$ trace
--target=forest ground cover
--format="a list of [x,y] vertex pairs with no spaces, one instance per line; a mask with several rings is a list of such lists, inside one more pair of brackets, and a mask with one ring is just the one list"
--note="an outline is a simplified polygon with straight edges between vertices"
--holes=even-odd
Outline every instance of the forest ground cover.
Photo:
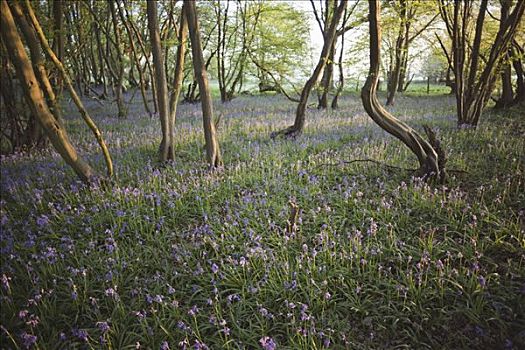
[[[451,177],[447,186],[429,185],[411,177],[411,172],[366,162],[348,164],[343,162],[366,158],[405,168],[414,168],[417,163],[407,148],[377,127],[365,113],[357,94],[343,95],[338,111],[308,109],[306,132],[296,140],[270,140],[269,133],[291,124],[296,105],[279,96],[240,97],[227,104],[215,103],[216,113],[222,115],[218,130],[225,168],[211,173],[205,163],[200,105],[183,104],[178,109],[176,162],[162,167],[156,162],[161,130],[157,118],[150,119],[142,110],[137,96],[127,119],[117,119],[116,108],[89,100],[85,102],[105,136],[117,169],[113,185],[84,187],[54,151],[17,154],[1,159],[1,340],[4,348],[134,348],[139,344],[144,348],[350,349],[393,348],[517,349],[525,346],[525,231],[524,150],[525,119],[520,109],[499,113],[487,111],[478,130],[456,128],[454,97],[439,95],[424,96],[413,93],[399,97],[391,112],[417,129],[426,123],[437,129],[448,154]],[[67,127],[73,142],[103,171],[103,162],[94,139],[67,105]],[[289,225],[292,201],[299,209],[296,228]]]

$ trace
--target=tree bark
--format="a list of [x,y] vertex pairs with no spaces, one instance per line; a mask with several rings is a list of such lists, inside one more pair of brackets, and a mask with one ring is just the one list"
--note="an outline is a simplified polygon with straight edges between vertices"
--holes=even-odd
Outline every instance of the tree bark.
[[513,43],[513,51],[517,51],[513,55],[514,58],[512,63],[514,69],[516,73],[516,94],[513,101],[513,105],[519,104],[525,102],[525,74],[522,61],[522,57],[524,57],[524,51],[515,40]]
[[168,101],[168,92],[164,61],[157,16],[157,0],[147,2],[147,11],[148,25],[152,50],[155,75],[155,82],[157,89],[157,95],[162,134],[162,139],[159,149],[160,161],[163,162],[174,159],[174,143],[173,126],[170,127]]
[[51,111],[62,127],[64,123],[60,107],[51,83],[49,79],[45,64],[45,60],[41,52],[41,50],[35,29],[29,24],[18,2],[11,2],[9,5],[16,23],[18,23],[29,49],[29,51],[34,72],[38,80]]
[[[134,42],[133,34],[131,30],[130,25],[126,19],[123,12],[122,8],[118,5],[118,10],[120,18],[124,25],[127,34],[129,39],[130,47],[133,59],[133,63],[134,63],[139,75],[139,86],[143,103],[146,112],[151,118],[152,114],[147,98],[146,91],[146,84],[144,76],[144,71],[141,66],[140,62]],[[132,69],[131,67],[130,73]]]
[[[53,28],[54,32],[53,41],[53,49],[57,54],[60,61],[63,61],[64,57],[64,38],[63,17],[64,7],[63,0],[53,0]],[[63,87],[63,83],[59,77],[55,83],[56,92],[60,95]]]
[[404,143],[417,157],[420,165],[419,175],[426,179],[435,176],[444,182],[445,177],[444,162],[440,167],[440,161],[438,158],[438,154],[431,144],[425,140],[414,130],[404,123],[395,118],[382,107],[377,97],[377,88],[379,75],[380,59],[381,27],[380,29],[380,10],[381,2],[377,1],[369,1],[370,48],[370,68],[368,77],[361,93],[362,102],[365,109],[369,115],[381,128],[394,136]]
[[397,90],[399,85],[403,62],[403,48],[405,47],[405,43],[408,39],[405,34],[406,34],[406,26],[408,26],[407,11],[407,5],[406,0],[400,0],[400,20],[398,32],[398,36],[396,41],[395,50],[394,66],[389,77],[387,85],[387,98],[386,105],[393,105],[394,103],[395,94]]
[[13,17],[6,0],[1,0],[0,9],[1,29],[0,33],[16,71],[32,113],[36,117],[43,127],[52,144],[68,165],[70,165],[78,176],[84,181],[88,182],[94,178],[95,174],[94,170],[78,155],[75,149],[69,140],[66,130],[60,125],[49,109],[32,67],[29,59],[25,51],[24,45],[18,33]]
[[113,176],[113,164],[107,147],[100,131],[89,115],[88,111],[84,107],[79,97],[74,89],[70,78],[63,65],[54,53],[49,45],[47,40],[44,35],[44,33],[31,7],[29,0],[26,0],[26,8],[28,12],[28,15],[31,21],[42,46],[42,47],[52,61],[59,72],[61,77],[65,83],[66,87],[79,111],[82,117],[94,135],[102,151],[106,164],[108,177]]
[[116,7],[116,0],[110,0],[109,2],[114,34],[115,38],[114,44],[115,48],[116,62],[118,62],[118,69],[117,78],[114,83],[115,95],[118,108],[118,117],[123,118],[127,117],[127,109],[124,103],[123,91],[124,77],[124,70],[123,53],[121,49],[120,32],[118,25],[117,15],[115,5]]
[[213,122],[213,107],[211,93],[209,87],[208,78],[203,55],[195,2],[191,0],[184,0],[183,9],[187,17],[189,34],[191,43],[194,71],[194,75],[199,84],[199,88],[202,108],[204,133],[205,138],[207,159],[211,168],[215,168],[222,165],[222,160],[219,145],[216,134],[215,126]]
[[170,125],[175,126],[177,106],[182,88],[182,84],[184,79],[184,66],[186,50],[188,30],[188,24],[186,16],[183,10],[180,17],[180,23],[178,37],[178,45],[176,55],[175,71],[173,83],[173,91],[172,91],[169,103],[170,117]]

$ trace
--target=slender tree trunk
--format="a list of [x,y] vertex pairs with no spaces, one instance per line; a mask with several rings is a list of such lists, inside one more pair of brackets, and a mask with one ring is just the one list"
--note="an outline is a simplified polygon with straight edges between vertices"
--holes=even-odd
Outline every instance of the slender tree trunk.
[[209,88],[208,79],[203,56],[202,47],[197,16],[196,5],[192,0],[184,0],[183,9],[187,17],[189,33],[191,43],[194,71],[194,75],[198,82],[202,107],[204,133],[206,144],[207,159],[212,169],[222,165],[222,160],[213,120],[213,107],[211,93]]
[[176,55],[175,71],[173,85],[173,90],[171,95],[169,104],[170,114],[170,126],[174,127],[176,119],[177,106],[180,94],[182,89],[182,85],[184,77],[184,66],[186,50],[188,30],[188,24],[186,16],[184,12],[182,12],[180,18],[180,23],[178,37],[178,45]]
[[325,67],[321,81],[321,94],[318,105],[318,109],[326,109],[328,106],[328,94],[332,87],[334,61],[337,36],[333,40],[331,47],[329,51],[328,59]]
[[152,114],[147,98],[146,91],[146,84],[144,76],[144,72],[140,64],[140,62],[134,42],[133,34],[131,30],[130,25],[124,16],[122,8],[118,5],[118,10],[120,18],[123,23],[127,33],[130,45],[130,47],[134,63],[138,72],[139,78],[139,82],[140,82],[139,86],[144,107],[150,118]]
[[300,135],[304,129],[305,121],[305,114],[309,96],[311,91],[313,88],[325,66],[332,44],[335,39],[337,26],[347,5],[347,1],[341,0],[332,17],[320,57],[312,75],[308,80],[303,88],[298,106],[296,112],[295,122],[292,126],[280,131],[272,133],[271,137],[274,138],[281,135],[288,137],[294,138]]
[[[502,109],[510,107],[513,103],[513,90],[511,76],[512,73],[511,68],[512,48],[510,48],[505,56],[503,66],[501,73],[502,91],[500,98],[496,103],[495,108]],[[508,18],[510,7],[510,3],[506,1],[501,2],[501,7],[500,28],[504,21]]]
[[174,159],[174,136],[169,132],[173,130],[169,125],[168,93],[163,54],[161,43],[160,34],[158,26],[157,11],[157,1],[147,1],[147,8],[148,26],[150,34],[150,39],[153,57],[155,76],[154,82],[155,82],[157,89],[157,95],[162,134],[162,140],[159,149],[161,163]]
[[94,171],[78,154],[68,138],[66,130],[60,125],[49,109],[30,62],[25,50],[24,45],[19,35],[12,15],[6,0],[1,0],[0,9],[1,29],[0,33],[16,71],[32,113],[38,120],[43,127],[52,144],[68,165],[70,165],[79,177],[84,181],[90,181],[95,175]]
[[115,39],[115,48],[116,62],[118,62],[118,70],[117,79],[114,86],[116,97],[115,95],[118,108],[118,118],[125,118],[127,115],[127,109],[124,102],[123,92],[124,76],[124,70],[123,53],[121,49],[120,33],[115,6],[116,6],[116,0],[110,0],[110,9]]
[[525,102],[525,74],[522,62],[522,57],[524,57],[524,53],[523,49],[518,45],[516,41],[514,41],[513,50],[518,51],[513,54],[514,59],[512,63],[514,69],[516,73],[516,94],[513,101],[513,105],[519,104]]
[[417,156],[420,166],[419,174],[425,178],[436,176],[443,182],[445,178],[444,163],[438,159],[438,154],[432,145],[421,137],[417,132],[404,123],[398,120],[382,107],[377,97],[377,90],[380,62],[380,45],[381,41],[380,14],[381,1],[369,1],[370,49],[370,68],[368,77],[364,86],[361,92],[361,96],[363,103],[365,109],[369,115],[380,127],[400,140]]
[[[152,80],[154,75],[152,66],[149,59],[149,52],[147,51],[143,41],[141,33],[140,33],[132,20],[128,8],[124,7],[127,19],[130,27],[133,31],[141,49],[142,54],[145,60],[145,68],[141,71],[145,72],[146,67]],[[156,84],[151,84],[154,106],[154,112],[156,113],[158,112],[157,97]]]
[[[63,15],[64,11],[63,0],[53,0],[53,28],[54,32],[53,41],[53,49],[57,54],[59,60],[64,61],[64,40]],[[63,82],[58,77],[54,84],[57,94],[60,95],[63,88]]]
[[504,109],[510,107],[513,103],[514,99],[512,82],[511,77],[512,79],[511,63],[510,61],[512,56],[508,53],[505,59],[506,61],[504,64],[500,75],[501,79],[502,87],[502,92],[500,98],[496,102],[495,108],[500,109]]
[[391,72],[390,79],[388,80],[387,89],[388,90],[387,97],[386,105],[393,105],[396,91],[397,91],[400,80],[403,62],[403,49],[405,45],[405,41],[408,39],[405,36],[405,30],[406,22],[408,21],[407,16],[407,7],[406,0],[400,0],[401,11],[400,14],[401,19],[400,20],[398,36],[396,42],[395,51],[394,66]]

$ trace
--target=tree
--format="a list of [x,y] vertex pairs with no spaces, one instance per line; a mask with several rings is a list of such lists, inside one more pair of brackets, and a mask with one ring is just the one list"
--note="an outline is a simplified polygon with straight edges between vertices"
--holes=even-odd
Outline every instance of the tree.
[[186,16],[188,23],[188,27],[191,44],[194,71],[194,75],[198,82],[202,109],[204,133],[205,138],[207,159],[211,168],[215,168],[222,165],[222,160],[216,133],[215,126],[213,122],[213,106],[203,54],[196,8],[195,2],[191,0],[184,0],[183,6],[183,10]]
[[29,58],[26,53],[23,42],[18,32],[10,9],[6,0],[1,0],[0,6],[1,36],[3,42],[6,47],[11,61],[15,67],[17,75],[24,91],[26,99],[31,110],[31,112],[43,127],[52,144],[68,165],[70,165],[79,177],[84,181],[89,181],[94,178],[95,172],[91,166],[79,156],[74,147],[69,140],[66,130],[60,124],[49,108],[44,96],[42,89],[33,69]]
[[413,129],[393,116],[381,106],[377,97],[377,89],[379,77],[380,57],[381,29],[380,23],[381,5],[380,1],[376,0],[371,0],[369,5],[370,47],[370,65],[369,74],[365,84],[362,89],[361,96],[364,108],[369,115],[380,127],[400,140],[417,156],[420,166],[418,174],[426,179],[437,177],[441,182],[445,182],[445,155],[434,136],[433,132],[427,127],[427,133],[433,144],[425,140]]
[[458,126],[476,127],[494,87],[494,83],[499,69],[514,37],[525,10],[525,1],[517,1],[511,11],[510,0],[501,0],[501,7],[500,26],[494,38],[489,41],[488,49],[486,53],[481,52],[481,47],[488,4],[488,0],[482,0],[477,11],[477,15],[473,29],[474,37],[472,37],[470,28],[474,22],[475,3],[471,1],[459,1],[451,2],[444,0],[440,0],[440,13],[452,42],[451,54],[452,68],[455,80],[455,91],[457,110]]
[[[320,85],[320,93],[318,97],[318,109],[326,109],[328,106],[328,93],[333,87],[334,64],[335,60],[336,48],[339,37],[343,37],[346,32],[354,28],[366,20],[365,18],[361,18],[347,25],[351,16],[352,16],[360,1],[355,1],[350,9],[345,8],[341,27],[336,32],[336,36],[331,45],[323,72]],[[310,0],[314,15],[323,36],[323,41],[330,40],[329,35],[329,28],[332,16],[335,14],[335,2],[326,1],[323,9],[323,2],[320,2],[320,8],[318,9],[313,0]],[[341,63],[344,52],[341,48],[340,55],[339,66],[341,69]],[[340,87],[342,90],[342,84],[341,79],[342,75],[340,75]],[[333,104],[337,105],[337,99],[334,100]]]
[[147,1],[147,13],[148,25],[152,50],[155,75],[154,81],[157,88],[157,101],[159,109],[159,116],[161,124],[162,138],[159,149],[160,161],[163,162],[174,159],[174,124],[170,119],[168,101],[168,92],[163,53],[161,45],[160,32],[159,33],[157,14],[157,1]]
[[262,8],[262,4],[258,2],[251,3],[238,1],[235,12],[231,14],[230,5],[230,0],[224,5],[222,1],[218,0],[214,4],[214,10],[216,14],[217,32],[216,58],[217,66],[217,78],[222,102],[230,101],[235,95],[241,91],[244,81],[245,74],[248,63],[248,51],[254,40]]
[[127,115],[127,109],[124,103],[123,91],[124,81],[124,57],[122,49],[120,32],[117,14],[116,9],[116,0],[109,0],[110,10],[113,27],[114,37],[114,43],[115,53],[113,56],[113,60],[115,64],[115,71],[117,71],[113,76],[113,87],[115,92],[118,109],[118,118],[125,118]]
[[257,80],[259,92],[273,91],[281,93],[294,102],[299,100],[286,93],[290,86],[295,90],[294,83],[303,76],[307,74],[306,67],[308,51],[307,37],[309,33],[308,20],[304,13],[286,3],[278,2],[263,2],[251,5],[247,2],[246,18],[255,19],[255,14],[259,13],[257,26],[254,26],[254,39],[247,51],[251,63],[246,72],[254,76]]
[[[422,12],[427,9],[423,7],[424,3],[412,0],[396,0],[392,2],[393,14],[398,22],[398,31],[393,52],[392,66],[388,73],[387,94],[387,100],[386,105],[394,105],[395,92],[402,92],[406,90],[405,81],[408,70],[409,45],[426,29],[432,24],[439,14],[434,15],[427,19],[424,18]],[[412,34],[413,25],[422,19],[423,25],[417,29]]]
[[332,45],[335,39],[338,24],[347,6],[347,1],[341,0],[337,3],[333,5],[335,6],[334,14],[331,19],[329,28],[327,32],[321,54],[318,62],[311,76],[305,84],[302,90],[300,100],[296,112],[295,122],[292,126],[280,131],[272,133],[271,137],[274,138],[280,135],[294,138],[300,135],[304,129],[305,121],[305,113],[310,93],[326,65]]

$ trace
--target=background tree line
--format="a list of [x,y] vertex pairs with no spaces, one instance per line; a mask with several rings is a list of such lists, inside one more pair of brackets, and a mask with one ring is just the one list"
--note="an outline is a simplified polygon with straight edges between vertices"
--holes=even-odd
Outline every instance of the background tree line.
[[[117,118],[127,118],[127,104],[139,94],[147,114],[160,120],[159,160],[163,162],[174,160],[175,122],[178,101],[202,104],[207,161],[213,169],[223,164],[215,129],[219,119],[214,116],[210,80],[217,82],[219,99],[225,103],[244,93],[275,91],[298,103],[294,123],[288,128],[272,133],[273,137],[298,137],[304,129],[310,94],[317,91],[318,109],[337,108],[337,100],[349,76],[368,76],[362,95],[365,109],[380,126],[403,141],[419,159],[422,174],[439,174],[444,168],[445,157],[432,131],[427,131],[429,140],[425,141],[417,132],[394,118],[380,104],[376,93],[382,80],[387,82],[386,105],[394,104],[396,94],[405,91],[416,74],[429,80],[442,80],[456,97],[458,127],[475,127],[491,98],[496,100],[496,108],[507,108],[525,101],[525,89],[523,63],[524,2],[508,0],[493,1],[417,1],[397,0],[348,2],[340,0],[310,1],[311,15],[322,34],[323,41],[320,56],[310,58],[308,14],[286,3],[259,1],[156,1],[140,2],[125,0],[98,1],[90,0],[62,1],[2,0],[1,90],[2,102],[2,153],[45,146],[49,141],[81,178],[89,182],[96,175],[92,167],[78,153],[68,135],[60,106],[70,97],[95,135],[105,159],[108,177],[112,175],[113,167],[109,151],[98,128],[82,103],[82,98],[91,98],[102,104],[115,103],[118,109]],[[369,54],[370,64],[359,64]],[[413,67],[418,60],[423,63],[418,71]]]

